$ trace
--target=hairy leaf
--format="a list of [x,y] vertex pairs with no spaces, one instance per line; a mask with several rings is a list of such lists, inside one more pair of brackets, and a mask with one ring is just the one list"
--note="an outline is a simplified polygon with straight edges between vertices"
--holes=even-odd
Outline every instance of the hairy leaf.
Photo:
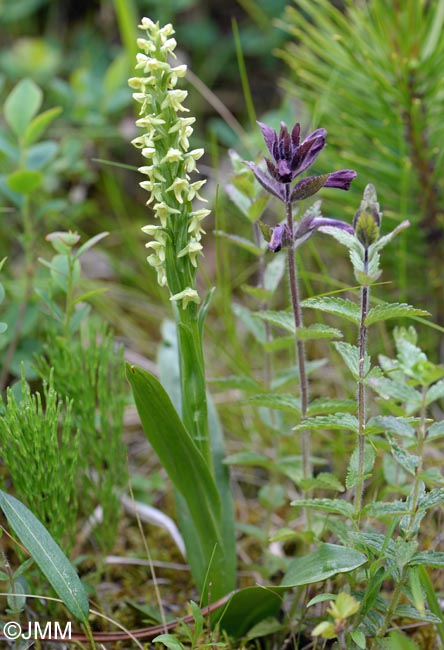
[[302,302],[302,306],[306,308],[311,308],[318,309],[321,311],[342,317],[358,325],[360,322],[360,311],[358,305],[346,299],[326,296],[328,297],[316,297],[307,299]]
[[422,317],[431,315],[427,311],[414,308],[413,306],[403,303],[385,303],[374,306],[370,309],[365,320],[365,325],[369,326],[375,323],[393,318],[420,316]]

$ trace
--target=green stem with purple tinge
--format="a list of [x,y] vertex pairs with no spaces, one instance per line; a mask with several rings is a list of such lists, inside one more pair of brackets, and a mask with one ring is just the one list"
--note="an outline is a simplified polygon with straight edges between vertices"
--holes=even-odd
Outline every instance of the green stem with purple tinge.
[[[291,192],[290,184],[286,184],[285,188],[286,194],[286,219],[291,241],[288,247],[288,269],[292,308],[295,326],[296,350],[298,368],[301,410],[301,419],[305,418],[308,410],[309,394],[308,378],[306,368],[305,342],[297,337],[298,330],[303,327],[303,321],[300,300],[295,255],[295,245],[293,239],[294,226],[290,196]],[[307,429],[301,431],[303,474],[304,479],[310,478],[312,474],[311,461],[311,450],[310,431]]]

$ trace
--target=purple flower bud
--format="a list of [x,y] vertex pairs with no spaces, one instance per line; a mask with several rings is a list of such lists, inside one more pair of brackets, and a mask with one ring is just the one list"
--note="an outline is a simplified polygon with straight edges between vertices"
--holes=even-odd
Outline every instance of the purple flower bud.
[[272,235],[268,247],[270,251],[276,252],[280,251],[282,247],[288,245],[291,241],[291,235],[289,230],[287,224],[279,224],[272,229]]
[[357,175],[355,171],[346,169],[330,173],[327,181],[324,185],[324,187],[331,187],[344,190],[349,190],[351,182]]

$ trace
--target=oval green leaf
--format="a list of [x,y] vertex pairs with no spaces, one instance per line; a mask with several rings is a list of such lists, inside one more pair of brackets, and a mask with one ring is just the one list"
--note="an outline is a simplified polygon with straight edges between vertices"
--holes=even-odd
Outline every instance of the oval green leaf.
[[17,170],[8,176],[7,183],[12,191],[22,194],[29,194],[35,191],[43,182],[43,176],[40,172],[32,170]]
[[36,116],[26,127],[23,139],[23,145],[27,147],[36,142],[43,134],[51,123],[62,111],[62,107],[54,107]]
[[292,561],[284,577],[280,586],[282,588],[290,588],[324,581],[331,577],[341,573],[347,573],[354,570],[367,562],[366,556],[359,552],[351,548],[327,543],[322,543],[316,551],[308,555],[303,556]]
[[33,118],[37,113],[41,105],[43,97],[42,91],[31,79],[22,79],[15,87],[8,96],[4,105],[4,113],[7,123],[18,138],[24,135],[25,130]]
[[85,590],[74,568],[61,549],[35,515],[16,498],[0,490],[0,505],[10,526],[32,557],[72,615],[87,624],[89,605]]

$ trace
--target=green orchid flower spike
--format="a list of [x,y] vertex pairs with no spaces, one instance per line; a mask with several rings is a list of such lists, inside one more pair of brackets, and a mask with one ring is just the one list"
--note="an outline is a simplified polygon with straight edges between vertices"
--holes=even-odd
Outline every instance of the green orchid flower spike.
[[182,116],[189,111],[183,104],[187,97],[188,91],[176,88],[178,81],[185,76],[187,69],[186,65],[171,66],[168,59],[175,56],[176,41],[172,37],[174,30],[170,23],[162,27],[148,18],[143,18],[139,28],[146,32],[146,37],[136,40],[141,51],[137,55],[136,70],[142,71],[143,76],[130,78],[129,85],[134,90],[133,97],[141,106],[137,125],[144,133],[131,141],[141,152],[146,161],[138,170],[148,178],[139,184],[150,194],[147,204],[152,206],[156,222],[141,229],[152,238],[145,246],[152,250],[146,261],[156,269],[159,285],[168,287],[171,301],[178,303],[185,309],[192,303],[199,303],[200,299],[195,287],[195,278],[198,257],[202,252],[201,238],[204,233],[201,222],[211,212],[206,209],[193,209],[192,200],[206,201],[198,194],[206,180],[191,181],[191,174],[198,172],[196,163],[205,152],[202,148],[190,150],[189,139],[193,132],[194,117]]

